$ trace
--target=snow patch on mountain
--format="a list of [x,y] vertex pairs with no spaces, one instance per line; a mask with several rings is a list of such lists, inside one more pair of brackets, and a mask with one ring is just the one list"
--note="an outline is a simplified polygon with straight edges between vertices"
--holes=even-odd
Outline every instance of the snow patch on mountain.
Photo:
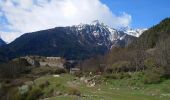
[[129,35],[137,37],[141,36],[143,33],[144,32],[148,29],[146,28],[141,29],[143,28],[140,29],[133,29],[129,27],[123,27],[118,30],[121,31]]
[[141,34],[147,30],[146,28],[142,29],[138,29],[132,30],[134,29],[129,29],[125,31],[126,34],[131,35],[136,37],[140,37],[138,36],[143,35]]
[[121,40],[125,39],[126,35],[125,33],[121,38],[120,36],[120,40]]
[[95,44],[103,46],[107,46],[109,48],[114,45],[126,44],[125,41],[133,39],[134,38],[129,38],[132,37],[138,37],[144,32],[141,30],[133,30],[129,28],[123,27],[125,28],[119,29],[112,28],[106,25],[98,20],[93,21],[92,23],[88,24],[82,24],[82,23],[78,25],[74,25],[69,27],[71,31],[72,32],[68,31],[71,33],[72,33],[76,34],[79,37],[83,39],[83,41],[93,41]]

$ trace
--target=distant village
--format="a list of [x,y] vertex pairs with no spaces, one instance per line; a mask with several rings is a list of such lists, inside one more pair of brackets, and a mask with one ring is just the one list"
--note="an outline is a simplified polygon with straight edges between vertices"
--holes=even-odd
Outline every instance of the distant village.
[[60,57],[49,57],[35,56],[24,56],[26,57],[21,57],[21,58],[26,60],[31,66],[35,66],[36,68],[36,66],[47,67],[51,67],[64,68],[69,67],[70,73],[71,74],[75,74],[73,73],[77,72],[81,70],[78,68],[74,68],[74,64],[73,66],[74,61],[70,60],[65,60],[64,58]]
[[41,67],[46,66],[53,67],[64,68],[64,65],[63,64],[65,63],[65,59],[64,59],[60,57],[47,57],[33,56],[25,56],[27,57],[22,57],[20,58],[26,59],[29,64],[33,66],[43,66]]

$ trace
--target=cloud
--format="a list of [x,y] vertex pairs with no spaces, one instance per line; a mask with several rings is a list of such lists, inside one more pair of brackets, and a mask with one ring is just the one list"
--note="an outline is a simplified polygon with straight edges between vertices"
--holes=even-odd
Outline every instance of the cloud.
[[10,33],[12,36],[8,38],[3,38],[7,40],[6,41],[10,42],[20,35],[24,33],[30,32],[47,29],[59,26],[66,26],[78,24],[83,23],[90,23],[94,20],[99,20],[112,27],[129,26],[129,25],[131,21],[131,16],[128,14],[124,12],[120,15],[117,15],[112,12],[111,11],[106,5],[100,2],[100,0],[48,0],[0,0],[0,15],[3,16],[7,19],[8,23],[3,27],[7,27],[8,31],[9,32],[5,32],[1,30],[0,31],[3,36],[1,37],[7,37]]
[[5,42],[9,43],[21,35],[23,35],[21,33],[17,32],[1,32],[0,36]]

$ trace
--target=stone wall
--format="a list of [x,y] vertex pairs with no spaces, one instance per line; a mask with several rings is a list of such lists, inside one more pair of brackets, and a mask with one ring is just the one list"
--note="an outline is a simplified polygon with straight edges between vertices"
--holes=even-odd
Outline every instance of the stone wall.
[[28,56],[24,57],[21,57],[27,60],[27,62],[33,66],[35,65],[35,62],[38,62],[40,66],[46,66],[55,67],[64,68],[64,66],[65,60],[63,58],[59,57],[46,57],[32,56]]

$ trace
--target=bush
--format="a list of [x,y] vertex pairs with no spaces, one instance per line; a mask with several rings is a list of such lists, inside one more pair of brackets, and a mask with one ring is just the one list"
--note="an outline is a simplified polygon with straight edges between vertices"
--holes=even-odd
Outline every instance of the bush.
[[107,74],[108,73],[114,73],[123,72],[127,72],[132,71],[132,67],[131,67],[129,62],[125,61],[120,61],[115,63],[110,67],[106,69]]
[[120,73],[119,76],[120,79],[129,78],[131,78],[131,75],[128,73]]
[[118,79],[118,75],[116,74],[107,74],[103,76],[106,78],[109,79]]
[[144,83],[147,84],[152,84],[159,83],[161,80],[160,75],[152,72],[147,74],[146,74],[144,78]]
[[82,72],[75,72],[74,74],[75,76],[80,78],[81,76],[82,78],[83,74]]
[[49,86],[50,85],[49,81],[45,81],[45,82],[40,84],[39,87],[42,89]]
[[161,72],[162,69],[160,68],[156,68],[158,69],[154,69],[145,71],[144,79],[144,83],[147,84],[153,84],[161,82],[162,73]]
[[117,74],[108,74],[104,75],[105,78],[110,79],[118,79],[131,78],[131,75],[128,73],[119,73]]
[[28,93],[27,100],[37,100],[43,93],[41,89],[36,87],[35,88],[31,88],[33,89]]
[[55,73],[54,72],[55,69],[48,67],[37,67],[33,69],[32,72],[33,75],[41,75],[39,76],[43,75]]
[[144,64],[147,69],[151,69],[157,67],[157,65],[155,61],[153,60],[155,59],[149,58],[145,60],[144,63]]
[[65,70],[67,69],[62,68],[58,68],[56,69],[55,69],[54,73],[56,74],[60,74],[68,72]]
[[9,90],[9,89],[8,85],[7,87],[5,83],[0,83],[1,87],[0,85],[0,100],[5,100],[7,97],[6,96]]
[[169,87],[164,87],[162,88],[163,92],[170,93],[170,87],[168,86]]
[[78,89],[74,87],[70,87],[69,90],[69,95],[75,95],[80,96],[81,94],[81,93]]
[[27,99],[27,94],[21,94],[18,92],[16,92],[13,98],[13,100],[25,100],[26,97]]
[[50,97],[55,96],[54,93],[54,89],[53,88],[49,88],[51,89],[47,89],[49,90],[45,92],[42,98],[46,98]]
[[152,84],[161,82],[161,77],[163,76],[164,72],[164,71],[163,67],[158,66],[153,59],[149,59],[145,60],[145,65],[147,69],[145,70],[144,81],[145,84]]
[[27,93],[29,90],[29,86],[28,85],[24,85],[20,87],[18,87],[19,92],[21,95]]
[[31,69],[31,67],[29,66],[25,66],[19,63],[14,62],[10,62],[8,63],[0,64],[0,77],[5,78],[14,78],[19,77],[22,73],[26,74],[24,73],[29,73]]
[[60,83],[56,83],[56,87],[60,87],[62,84]]

